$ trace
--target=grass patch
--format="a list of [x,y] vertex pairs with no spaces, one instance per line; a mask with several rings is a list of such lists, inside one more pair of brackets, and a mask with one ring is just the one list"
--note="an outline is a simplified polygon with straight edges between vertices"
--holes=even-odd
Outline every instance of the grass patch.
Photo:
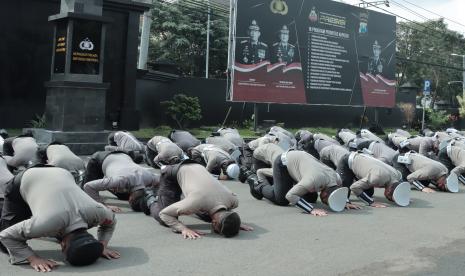
[[[130,131],[138,138],[145,139],[149,139],[155,136],[163,136],[167,137],[173,128],[165,125],[162,125],[155,128],[143,128],[137,131]],[[321,133],[325,134],[329,136],[335,136],[338,129],[337,128],[321,127],[304,127],[302,128],[287,128],[285,129],[293,133],[294,133],[301,129],[306,129],[313,133]],[[218,129],[218,126],[203,126],[201,127],[188,129],[193,135],[201,139],[208,137],[214,131]],[[260,133],[255,133],[252,129],[244,128],[239,128],[238,130],[242,137],[247,138],[254,138],[259,137],[263,135],[265,130],[258,131]],[[10,136],[16,136],[22,134],[22,129],[7,129]],[[384,128],[386,135],[391,132],[395,132],[396,128]],[[411,129],[413,130],[407,130],[413,135],[419,135],[418,131]],[[353,128],[352,129],[355,133],[358,129]],[[384,138],[384,136],[380,135],[380,138]]]

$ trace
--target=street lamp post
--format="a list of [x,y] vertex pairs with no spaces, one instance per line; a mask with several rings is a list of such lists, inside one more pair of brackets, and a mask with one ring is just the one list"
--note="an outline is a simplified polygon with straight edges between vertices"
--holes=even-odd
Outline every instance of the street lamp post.
[[463,73],[462,86],[463,90],[462,93],[462,97],[465,97],[465,55],[461,55],[453,53],[452,52],[451,56],[455,56],[462,57],[463,59],[463,64],[462,62],[463,69]]

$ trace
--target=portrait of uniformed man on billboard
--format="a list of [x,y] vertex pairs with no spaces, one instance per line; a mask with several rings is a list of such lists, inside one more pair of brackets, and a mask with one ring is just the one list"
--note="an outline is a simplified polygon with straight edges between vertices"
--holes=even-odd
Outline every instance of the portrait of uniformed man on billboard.
[[373,57],[370,58],[368,65],[368,73],[375,75],[384,73],[383,72],[383,61],[381,57],[380,58],[381,50],[381,46],[379,45],[377,40],[376,39],[373,45]]
[[268,44],[264,43],[259,40],[261,34],[260,32],[260,28],[257,24],[256,20],[252,20],[251,24],[248,28],[248,32],[249,38],[240,42],[240,46],[239,57],[238,62],[245,64],[256,64],[269,59],[269,55]]
[[283,62],[287,64],[294,62],[295,52],[295,46],[289,43],[289,31],[288,27],[285,25],[280,29],[279,33],[279,37],[280,41],[273,44],[272,57],[271,55],[272,61],[272,63],[279,63]]

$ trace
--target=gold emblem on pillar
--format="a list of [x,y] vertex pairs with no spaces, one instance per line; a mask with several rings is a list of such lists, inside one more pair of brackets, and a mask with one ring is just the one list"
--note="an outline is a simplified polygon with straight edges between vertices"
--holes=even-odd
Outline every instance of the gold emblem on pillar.
[[288,8],[287,3],[283,0],[272,0],[270,4],[270,8],[272,12],[277,14],[286,15],[288,12]]

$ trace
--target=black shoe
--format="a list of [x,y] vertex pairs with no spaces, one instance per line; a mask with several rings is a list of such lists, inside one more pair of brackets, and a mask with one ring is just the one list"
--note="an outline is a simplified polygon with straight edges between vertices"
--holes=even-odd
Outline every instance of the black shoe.
[[250,191],[251,195],[258,200],[260,200],[264,197],[263,196],[260,191],[256,188],[260,188],[256,186],[258,186],[258,182],[256,178],[257,177],[249,177],[247,180],[248,185],[249,183]]

